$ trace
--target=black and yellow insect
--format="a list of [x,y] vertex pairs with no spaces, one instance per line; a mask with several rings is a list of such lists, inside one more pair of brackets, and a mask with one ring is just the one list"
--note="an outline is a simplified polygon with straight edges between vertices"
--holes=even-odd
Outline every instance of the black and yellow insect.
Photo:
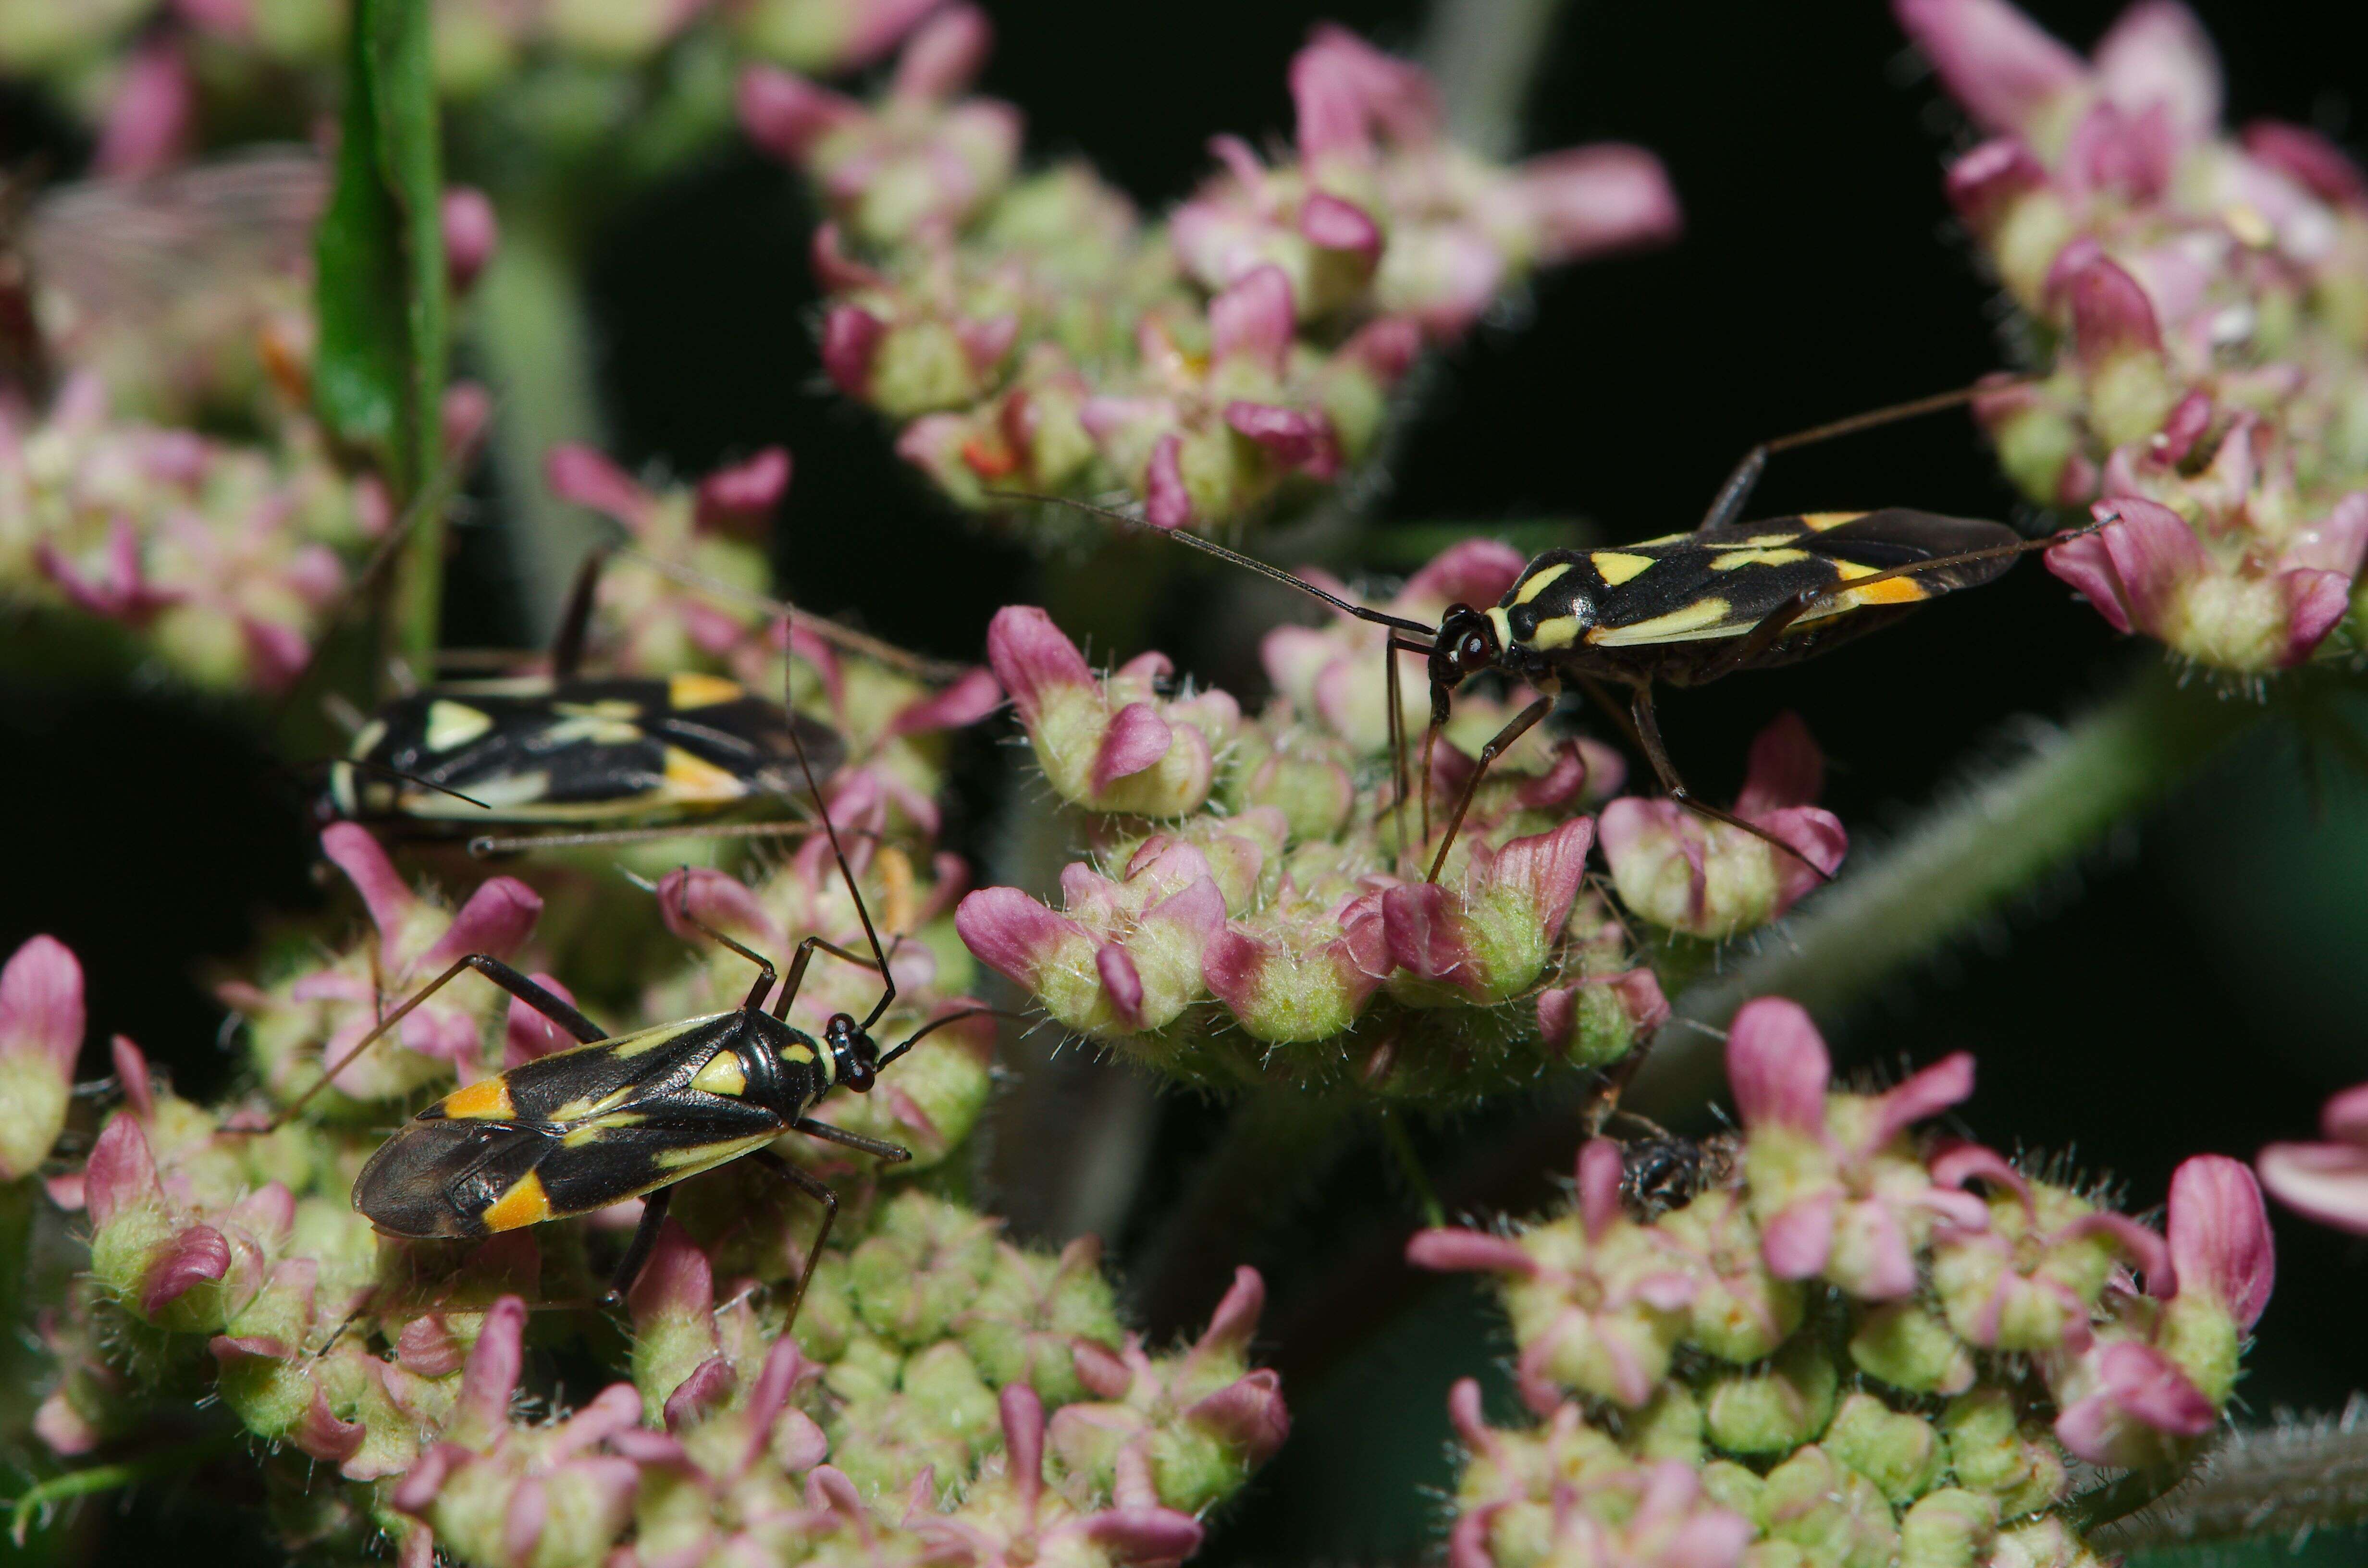
[[1745,524],[1736,521],[1770,452],[1963,401],[1968,393],[1951,393],[1858,416],[1756,447],[1735,470],[1698,529],[1608,549],[1548,551],[1530,562],[1495,607],[1451,606],[1435,627],[1356,604],[1293,574],[1178,529],[1166,536],[1304,591],[1342,613],[1386,628],[1391,746],[1400,801],[1407,798],[1405,749],[1399,732],[1398,655],[1415,654],[1426,660],[1434,741],[1448,718],[1452,692],[1472,675],[1496,670],[1542,692],[1484,747],[1451,815],[1428,876],[1436,881],[1487,766],[1550,712],[1564,691],[1577,688],[1610,704],[1605,687],[1625,687],[1633,735],[1669,795],[1692,810],[1798,853],[1759,826],[1692,797],[1675,769],[1659,733],[1652,695],[1656,685],[1694,686],[1733,673],[1794,663],[1883,626],[1931,598],[1993,581],[2021,554],[2070,536],[2028,541],[2005,524],[1899,508],[1807,514]]
[[[579,573],[552,656],[552,674],[440,684],[383,704],[356,733],[347,756],[329,765],[323,814],[422,834],[470,832],[473,853],[564,844],[611,843],[686,834],[780,833],[781,824],[716,825],[723,817],[795,795],[797,762],[792,739],[825,776],[843,761],[846,747],[836,732],[719,676],[689,672],[661,678],[581,675],[582,650],[606,551],[598,551]],[[549,830],[516,839],[484,835],[495,827]]]
[[[280,1115],[282,1120],[437,991],[466,971],[480,973],[585,1042],[448,1094],[394,1133],[360,1171],[352,1202],[381,1233],[417,1239],[477,1237],[588,1212],[636,1196],[647,1199],[639,1225],[611,1283],[609,1300],[620,1300],[640,1271],[666,1213],[674,1184],[731,1160],[751,1158],[823,1203],[825,1214],[797,1288],[800,1300],[837,1211],[829,1186],[771,1153],[767,1146],[788,1131],[803,1132],[895,1162],[910,1158],[908,1151],[815,1120],[810,1113],[836,1088],[869,1093],[878,1074],[931,1031],[989,1009],[956,1009],[883,1051],[870,1034],[896,996],[885,953],[842,851],[838,861],[871,950],[868,958],[811,935],[800,942],[768,1013],[777,974],[770,961],[720,933],[708,933],[759,966],[759,977],[740,1008],[656,1026],[615,1039],[540,984],[487,954],[465,955],[389,1014]],[[882,992],[866,1017],[833,1014],[819,1039],[784,1021],[817,950],[878,971]],[[840,846],[825,814],[823,822],[836,853]]]

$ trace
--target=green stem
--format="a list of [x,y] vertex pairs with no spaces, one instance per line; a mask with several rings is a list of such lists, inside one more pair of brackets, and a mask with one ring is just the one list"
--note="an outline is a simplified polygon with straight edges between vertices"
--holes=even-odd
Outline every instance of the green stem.
[[2113,824],[2156,803],[2208,756],[2266,719],[2269,709],[2219,697],[2200,682],[2183,686],[2159,664],[2142,672],[2124,690],[2016,762],[1944,804],[1869,863],[1846,869],[1837,884],[1815,895],[1804,913],[1725,976],[1685,991],[1636,1080],[1630,1104],[1651,1114],[1671,1113],[1699,1104],[1715,1091],[1719,1031],[1744,1001],[1765,994],[1785,994],[1816,1012],[1841,1008],[1894,971],[1925,958],[1971,925],[2097,842]]
[[222,1434],[161,1449],[136,1460],[73,1470],[37,1483],[13,1502],[10,1525],[12,1540],[20,1548],[25,1544],[32,1520],[42,1509],[74,1498],[112,1491],[152,1479],[189,1470],[236,1447],[240,1433]]
[[2349,1415],[2235,1433],[2195,1466],[2178,1485],[2123,1515],[2100,1517],[2089,1542],[2102,1552],[2137,1552],[2192,1544],[2298,1538],[2315,1530],[2355,1528],[2368,1522],[2368,1427]]
[[554,631],[567,587],[584,553],[600,536],[592,519],[551,494],[543,481],[543,458],[555,444],[600,439],[601,423],[594,400],[588,325],[572,229],[550,208],[529,203],[505,210],[503,238],[478,285],[472,306],[472,339],[495,394],[494,452],[510,531],[513,562],[522,584],[529,628],[539,641]]
[[1438,0],[1427,17],[1420,54],[1439,83],[1451,137],[1463,145],[1492,160],[1509,157],[1520,150],[1522,115],[1562,0]]
[[1446,1225],[1446,1212],[1423,1166],[1404,1124],[1404,1113],[1396,1108],[1383,1107],[1378,1113],[1383,1137],[1410,1188],[1427,1226],[1436,1228]]

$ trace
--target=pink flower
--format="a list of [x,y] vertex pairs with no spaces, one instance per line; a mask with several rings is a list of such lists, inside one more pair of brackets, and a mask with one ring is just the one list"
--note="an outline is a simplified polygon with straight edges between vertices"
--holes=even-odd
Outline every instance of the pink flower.
[[1759,1531],[1744,1516],[1710,1501],[1696,1468],[1673,1459],[1648,1465],[1617,1488],[1636,1493],[1632,1511],[1598,1511],[1584,1505],[1577,1488],[1565,1483],[1554,1490],[1550,1549],[1556,1562],[1617,1564],[1622,1568],[1736,1568]]
[[2083,86],[2089,74],[2080,59],[2004,0],[1894,0],[1895,17],[1933,64],[1946,87],[1987,130],[2021,132]]
[[14,1181],[38,1170],[63,1129],[76,1060],[85,1025],[83,976],[78,961],[65,945],[48,936],[36,936],[23,943],[0,969],[0,1100],[8,1109],[0,1119],[0,1180]]
[[1063,872],[1064,912],[1057,913],[1014,888],[988,888],[965,896],[956,912],[956,927],[967,948],[983,961],[1030,989],[1058,1021],[1081,1032],[1101,1036],[1128,1035],[1163,1029],[1203,994],[1202,954],[1225,922],[1225,903],[1201,851],[1188,843],[1139,853],[1117,882],[1075,864]]
[[1824,761],[1803,721],[1787,712],[1756,736],[1735,812],[1798,851],[1790,855],[1755,836],[1698,816],[1672,800],[1624,798],[1607,804],[1600,816],[1604,854],[1623,903],[1634,912],[1670,929],[1713,939],[1725,938],[1775,919],[1840,867],[1848,839],[1838,817],[1810,803],[1822,790]]
[[1224,693],[1213,690],[1196,699],[1162,699],[1156,689],[1173,668],[1161,654],[1145,653],[1106,676],[1096,677],[1076,648],[1041,608],[1014,606],[997,612],[987,633],[990,663],[1028,733],[1044,778],[1063,798],[1089,809],[1168,818],[1196,810],[1206,801],[1213,777],[1213,749],[1238,722],[1238,710]]
[[2322,1108],[2321,1125],[2324,1142],[2277,1142],[2265,1146],[2255,1158],[2260,1184],[2283,1203],[2318,1222],[2357,1233],[2368,1234],[2368,1084],[2336,1094]]
[[1700,1281],[1623,1213],[1621,1201],[1622,1159],[1618,1144],[1598,1138],[1582,1148],[1577,1165],[1578,1210],[1510,1238],[1465,1229],[1426,1229],[1408,1241],[1407,1260],[1417,1267],[1442,1270],[1480,1270],[1504,1276],[1507,1307],[1522,1350],[1516,1379],[1525,1403],[1542,1416],[1554,1411],[1566,1387],[1634,1409],[1645,1404],[1668,1373],[1671,1353],[1681,1337]]
[[1933,1236],[1932,1283],[1953,1330],[1968,1343],[1987,1348],[2024,1352],[2085,1345],[2089,1332],[2089,1314],[2119,1263],[2125,1262],[2151,1281],[2169,1277],[2170,1254],[2158,1235],[2123,1216],[2099,1209],[2065,1188],[2029,1180],[1993,1151],[1967,1143],[1949,1149],[1930,1164],[1935,1181],[1950,1187],[1977,1176],[1993,1187],[1987,1227],[1968,1232],[1942,1223]]
[[1957,1052],[1877,1096],[1828,1093],[1830,1060],[1805,1011],[1787,999],[1760,997],[1739,1010],[1730,1028],[1726,1055],[1728,1074],[1744,1129],[1753,1212],[1762,1225],[1764,1256],[1770,1272],[1782,1280],[1823,1277],[1863,1301],[1898,1300],[1917,1289],[1916,1256],[1937,1220],[1966,1231],[1981,1231],[1989,1221],[1986,1206],[1970,1194],[1944,1186],[1918,1156],[1907,1135],[1910,1126],[1963,1100],[1973,1091],[1973,1058]]
[[1383,938],[1389,960],[1418,983],[1394,987],[1401,998],[1419,1005],[1454,1000],[1487,1004],[1505,1000],[1525,990],[1545,969],[1584,878],[1596,824],[1582,816],[1546,833],[1512,840],[1492,853],[1482,841],[1473,843],[1465,874],[1457,883],[1413,883],[1388,888],[1382,898]]
[[2216,1424],[2218,1411],[2170,1359],[2152,1345],[2119,1338],[2100,1341],[2052,1385],[2061,1411],[2053,1426],[2057,1439],[2073,1454],[2092,1463],[2136,1469],[2165,1461],[2176,1453],[2179,1440],[2199,1437]]

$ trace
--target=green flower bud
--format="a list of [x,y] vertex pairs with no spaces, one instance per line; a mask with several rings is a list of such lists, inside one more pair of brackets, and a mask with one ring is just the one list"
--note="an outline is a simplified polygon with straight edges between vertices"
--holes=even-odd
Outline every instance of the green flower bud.
[[1874,1484],[1814,1445],[1800,1451],[1767,1474],[1765,1495],[1767,1531],[1771,1538],[1802,1546],[1821,1568],[1894,1568],[1899,1543],[1893,1509]]
[[852,1292],[859,1315],[870,1329],[905,1346],[918,1346],[944,1338],[960,1312],[972,1303],[996,1259],[994,1222],[944,1200],[906,1190],[886,1206],[874,1234],[855,1249],[850,1265]]
[[1704,1456],[1702,1407],[1689,1386],[1673,1380],[1664,1385],[1652,1401],[1629,1424],[1627,1447],[1638,1459],[1645,1460],[1675,1460],[1698,1467]]
[[1706,1426],[1712,1442],[1721,1449],[1736,1454],[1777,1454],[1816,1440],[1833,1415],[1838,1384],[1837,1371],[1822,1349],[1806,1337],[1789,1342],[1761,1371],[1724,1374],[1712,1384]]
[[1952,1401],[1939,1422],[1947,1447],[1950,1467],[1959,1484],[1997,1496],[2002,1517],[2009,1517],[2044,1508],[2066,1494],[2068,1477],[2065,1458],[2044,1426],[2019,1426],[2012,1398],[2002,1389],[1978,1388]]
[[1034,1387],[1048,1405],[1067,1404],[1087,1395],[1077,1375],[1073,1346],[1080,1339],[1113,1344],[1122,1335],[1110,1286],[1099,1270],[1099,1244],[1091,1238],[1080,1238],[1054,1258],[1000,1243],[987,1280],[959,1321],[958,1331],[978,1369],[995,1388],[1023,1380]]
[[1918,1501],[1902,1517],[1900,1568],[1971,1568],[1990,1562],[1998,1529],[1998,1509],[1996,1498],[1960,1488],[1949,1488],[1931,1493]]
[[1834,1457],[1874,1483],[1896,1506],[1908,1504],[1930,1488],[1940,1476],[1945,1458],[1940,1435],[1930,1425],[1914,1415],[1892,1411],[1874,1396],[1859,1392],[1845,1399],[1822,1439],[1822,1446]]
[[1971,1349],[1956,1337],[1938,1315],[1912,1302],[1889,1303],[1871,1310],[1848,1345],[1851,1359],[1861,1370],[1889,1385],[1912,1392],[1951,1394],[1963,1392],[1972,1384],[1976,1372]]

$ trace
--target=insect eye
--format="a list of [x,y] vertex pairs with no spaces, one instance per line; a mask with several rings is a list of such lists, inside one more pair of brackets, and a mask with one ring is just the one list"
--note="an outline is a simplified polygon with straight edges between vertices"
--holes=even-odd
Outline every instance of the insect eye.
[[1485,641],[1475,634],[1468,637],[1463,644],[1463,656],[1466,661],[1475,661],[1485,657],[1486,651]]

